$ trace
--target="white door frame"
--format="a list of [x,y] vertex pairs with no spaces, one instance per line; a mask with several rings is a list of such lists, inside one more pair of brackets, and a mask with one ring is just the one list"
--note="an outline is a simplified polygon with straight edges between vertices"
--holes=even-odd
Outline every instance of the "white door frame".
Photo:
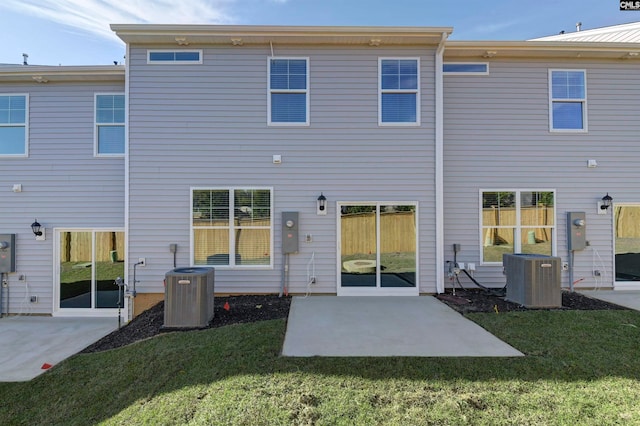
[[[419,207],[417,201],[339,201],[336,203],[337,239],[336,259],[337,285],[336,291],[338,296],[418,296],[419,294],[419,226],[418,220],[419,214]],[[415,225],[416,233],[415,237],[416,243],[415,251],[416,255],[415,262],[415,278],[416,282],[414,287],[380,287],[380,272],[378,266],[376,266],[376,287],[342,287],[341,283],[342,265],[341,254],[342,250],[341,223],[341,206],[376,206],[376,254],[377,258],[376,265],[380,265],[380,214],[379,207],[385,205],[408,205],[415,206]]]
[[[97,228],[54,228],[54,243],[53,282],[53,299],[52,316],[69,317],[112,317],[117,318],[118,314],[118,308],[60,308],[60,246],[61,242],[60,237],[63,232],[90,232],[94,235],[99,232],[120,232],[125,233],[125,229],[121,227]],[[128,298],[125,297],[122,309],[122,313],[128,312]],[[124,263],[124,267],[125,275],[122,279],[126,279],[126,272],[128,269],[128,263],[125,256]],[[95,257],[95,247],[92,247],[92,258]]]
[[616,219],[616,207],[633,207],[640,208],[640,203],[636,202],[623,202],[614,204],[610,207],[612,218],[612,225],[611,230],[612,234],[612,278],[614,290],[640,290],[640,281],[617,281],[616,278],[616,262],[615,264],[616,256],[616,231],[615,227]]

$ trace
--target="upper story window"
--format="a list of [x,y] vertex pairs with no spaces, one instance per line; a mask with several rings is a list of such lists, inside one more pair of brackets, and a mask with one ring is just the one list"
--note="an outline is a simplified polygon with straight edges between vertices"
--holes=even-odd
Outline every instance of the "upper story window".
[[268,125],[309,125],[309,75],[308,70],[309,58],[284,58],[270,57],[268,63],[269,76],[268,81],[269,88],[268,103]]
[[489,75],[489,63],[444,63],[443,66],[443,74],[466,75]]
[[191,217],[192,265],[209,265],[219,267],[272,267],[273,207],[272,188],[192,188],[191,196],[192,202]]
[[415,58],[379,58],[379,125],[420,125],[419,86],[419,60]]
[[586,71],[582,70],[549,70],[549,77],[550,119],[550,131],[578,132],[587,132],[586,95]]
[[125,153],[125,96],[122,94],[95,94],[95,156],[122,155]]
[[0,95],[0,156],[27,156],[28,152],[28,95],[24,94],[12,94],[10,95]]
[[149,63],[161,63],[168,64],[187,63],[202,64],[202,50],[149,50],[147,61]]
[[516,253],[547,255],[555,255],[556,235],[555,210],[555,192],[551,190],[490,190],[481,192],[481,224],[482,263],[502,263],[502,255]]

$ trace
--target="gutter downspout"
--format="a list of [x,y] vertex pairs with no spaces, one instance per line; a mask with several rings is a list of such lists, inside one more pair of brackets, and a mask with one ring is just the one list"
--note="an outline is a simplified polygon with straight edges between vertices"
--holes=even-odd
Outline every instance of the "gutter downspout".
[[444,169],[443,161],[444,127],[444,115],[443,74],[442,70],[445,45],[448,36],[447,32],[443,32],[435,54],[435,160],[435,217],[436,231],[435,235],[436,261],[436,289],[437,293],[443,293],[445,272],[444,261]]
[[[128,277],[128,272],[130,245],[130,122],[129,118],[130,112],[130,44],[126,42],[125,59],[125,146],[124,169],[124,218],[125,240],[125,277]],[[133,298],[124,297],[124,312],[126,316],[124,320],[126,324],[133,319],[134,309],[133,302]],[[135,288],[135,265],[134,267],[134,290]],[[126,282],[130,282],[128,279]]]

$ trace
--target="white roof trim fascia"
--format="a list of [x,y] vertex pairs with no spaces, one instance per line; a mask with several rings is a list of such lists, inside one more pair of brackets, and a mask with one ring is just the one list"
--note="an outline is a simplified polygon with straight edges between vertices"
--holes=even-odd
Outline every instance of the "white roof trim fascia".
[[0,81],[28,81],[32,82],[37,79],[44,80],[41,82],[56,81],[124,81],[125,77],[125,69],[123,65],[98,66],[41,66],[22,65],[14,66],[0,67]]
[[155,34],[162,35],[174,33],[222,35],[297,35],[301,36],[318,35],[334,36],[339,35],[368,35],[372,33],[398,35],[410,34],[423,35],[427,34],[439,37],[444,32],[449,34],[453,31],[453,27],[422,27],[400,26],[396,27],[386,26],[277,26],[245,25],[188,25],[128,24],[110,24],[112,31],[124,34]]
[[446,47],[445,58],[458,57],[498,58],[535,56],[540,57],[593,58],[627,59],[634,57],[640,57],[640,43],[600,42],[587,42],[537,41],[448,41]]
[[423,44],[438,44],[442,33],[452,34],[453,27],[428,27],[326,26],[265,26],[237,25],[178,25],[112,24],[111,28],[119,38],[127,43],[144,44],[171,44],[176,43],[180,46],[207,44],[227,44],[235,46],[246,44],[258,45],[273,42],[292,44],[321,44],[338,45],[342,44],[379,46],[390,45]]

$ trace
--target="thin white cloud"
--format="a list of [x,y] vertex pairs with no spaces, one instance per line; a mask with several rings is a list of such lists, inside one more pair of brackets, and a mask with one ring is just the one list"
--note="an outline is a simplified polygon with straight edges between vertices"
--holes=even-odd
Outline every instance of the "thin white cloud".
[[502,22],[498,22],[494,24],[479,25],[474,27],[472,30],[480,34],[490,34],[500,32],[513,27],[521,24],[523,20],[517,19],[515,20],[506,21]]
[[232,19],[229,13],[230,6],[235,0],[188,0],[182,1],[168,0],[1,0],[0,8],[8,8],[18,12],[58,23],[112,40],[116,37],[109,27],[110,23],[125,24],[133,23],[174,24],[219,24],[230,23]]

